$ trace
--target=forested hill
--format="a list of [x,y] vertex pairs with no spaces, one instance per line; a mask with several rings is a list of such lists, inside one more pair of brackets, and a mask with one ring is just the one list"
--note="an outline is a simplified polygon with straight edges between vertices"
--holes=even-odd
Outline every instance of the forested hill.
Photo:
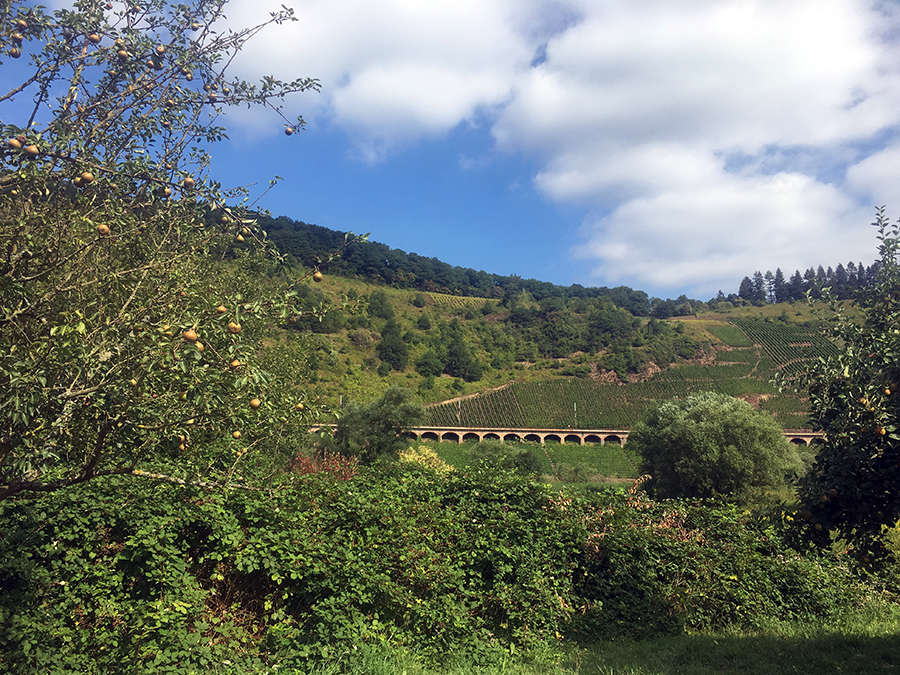
[[[650,316],[652,309],[651,299],[645,292],[622,286],[614,288],[600,287],[585,287],[578,284],[563,286],[532,279],[524,279],[516,275],[504,276],[450,265],[437,259],[406,252],[375,242],[363,242],[352,244],[323,270],[331,274],[383,283],[398,288],[500,300],[505,305],[525,291],[538,302],[552,298],[558,298],[567,301],[571,299],[604,299],[636,316]],[[260,215],[258,219],[260,225],[281,251],[302,265],[312,267],[344,245],[344,233],[281,216],[275,218]]]

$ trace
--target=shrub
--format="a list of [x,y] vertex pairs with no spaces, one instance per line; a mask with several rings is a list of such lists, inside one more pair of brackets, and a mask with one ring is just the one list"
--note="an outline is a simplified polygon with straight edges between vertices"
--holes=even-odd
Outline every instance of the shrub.
[[352,456],[347,457],[335,452],[331,452],[326,449],[320,449],[312,455],[299,454],[290,462],[289,470],[301,475],[308,475],[325,474],[337,480],[349,480],[357,474],[359,462],[357,458]]
[[834,616],[863,593],[843,562],[830,557],[806,558],[782,545],[776,533],[734,507],[717,507],[699,502],[655,502],[637,494],[597,493],[589,498],[566,495],[494,466],[437,475],[419,465],[398,463],[380,471],[365,466],[347,481],[318,480],[316,476],[295,476],[292,487],[274,490],[209,491],[195,487],[114,477],[36,499],[19,498],[0,503],[0,671],[16,675],[55,673],[256,672],[264,663],[283,672],[350,650],[389,643],[424,650],[434,656],[473,655],[480,658],[545,641],[556,644],[557,633],[587,640],[599,637],[642,637],[689,628],[753,627],[767,620]]
[[424,445],[420,445],[411,447],[404,451],[400,452],[398,457],[401,462],[422,466],[441,474],[448,473],[454,471],[454,467],[450,465],[438,456],[437,452],[433,449]]
[[628,446],[643,458],[644,471],[653,477],[648,486],[657,497],[691,497],[747,500],[755,498],[764,491],[784,484],[786,475],[799,470],[801,465],[795,449],[785,438],[782,430],[771,415],[755,409],[745,402],[723,394],[704,392],[664,403],[652,412],[644,422],[638,424],[629,435]]

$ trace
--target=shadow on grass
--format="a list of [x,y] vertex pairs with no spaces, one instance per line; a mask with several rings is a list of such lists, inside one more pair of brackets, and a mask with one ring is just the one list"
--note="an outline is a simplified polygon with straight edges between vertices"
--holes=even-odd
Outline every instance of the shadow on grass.
[[726,673],[737,673],[755,675],[772,675],[806,673],[821,675],[829,674],[900,673],[900,633],[877,635],[850,635],[844,632],[814,636],[683,636],[638,642],[613,642],[595,645],[582,654],[576,663],[568,664],[577,673],[611,675],[706,675]]

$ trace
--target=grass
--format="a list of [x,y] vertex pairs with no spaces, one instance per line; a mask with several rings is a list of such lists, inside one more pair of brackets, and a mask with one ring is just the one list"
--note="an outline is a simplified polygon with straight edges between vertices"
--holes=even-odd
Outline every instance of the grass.
[[809,673],[819,675],[888,674],[900,671],[900,610],[897,606],[873,602],[869,607],[844,616],[838,623],[815,622],[781,623],[754,633],[730,631],[662,637],[643,641],[622,641],[602,642],[582,648],[561,643],[559,648],[539,648],[530,652],[502,655],[485,663],[459,658],[441,666],[430,665],[414,652],[398,647],[362,649],[338,663],[326,663],[299,670],[287,668],[265,671],[282,675],[521,675],[718,675],[737,672],[743,675],[793,675]]
[[[582,446],[570,443],[564,444],[550,442],[543,446],[537,443],[527,442],[520,442],[513,444],[504,444],[512,451],[531,449],[540,463],[543,475],[553,476],[553,467],[563,464],[588,466],[590,474],[605,477],[637,478],[637,472],[633,463],[637,463],[636,457],[629,460],[620,444],[610,443],[605,445],[589,444]],[[458,469],[463,469],[474,462],[470,452],[480,444],[476,442],[459,443],[421,441],[417,444],[427,446],[434,450],[444,461]]]

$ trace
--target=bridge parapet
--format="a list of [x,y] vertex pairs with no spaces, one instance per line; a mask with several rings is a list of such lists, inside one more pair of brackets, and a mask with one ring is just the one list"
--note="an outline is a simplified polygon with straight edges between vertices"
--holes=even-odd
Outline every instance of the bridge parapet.
[[[502,442],[529,441],[544,444],[549,441],[563,444],[572,443],[582,445],[589,443],[604,445],[609,442],[624,446],[630,433],[629,429],[539,429],[484,427],[414,427],[409,430],[408,435],[419,440],[462,443],[468,441],[498,440]],[[805,429],[784,430],[784,435],[792,443],[800,445],[809,445],[822,442],[825,434]],[[335,427],[334,423],[311,428],[311,431],[317,431],[324,427]]]
[[[408,432],[418,440],[425,440],[462,443],[468,441],[498,440],[502,442],[522,440],[544,444],[549,441],[563,444],[572,443],[583,445],[587,443],[598,443],[602,445],[609,443],[624,445],[630,433],[628,429],[541,429],[482,427],[441,427],[413,427]],[[821,442],[825,435],[819,432],[796,430],[785,430],[784,435],[791,443],[805,445]]]

